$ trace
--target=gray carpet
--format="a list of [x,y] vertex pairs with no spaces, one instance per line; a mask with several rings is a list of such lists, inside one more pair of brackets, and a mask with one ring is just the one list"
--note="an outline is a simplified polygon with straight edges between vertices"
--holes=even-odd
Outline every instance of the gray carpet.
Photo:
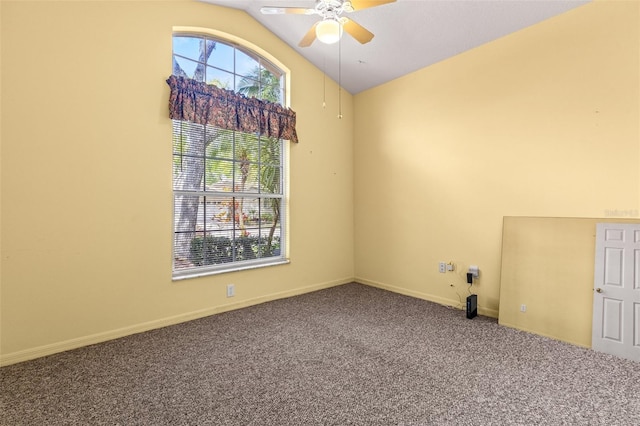
[[357,284],[350,284],[210,317],[6,367],[0,369],[0,424],[7,425],[505,425],[640,425],[640,364],[499,326],[494,319],[479,317],[469,321],[459,310]]

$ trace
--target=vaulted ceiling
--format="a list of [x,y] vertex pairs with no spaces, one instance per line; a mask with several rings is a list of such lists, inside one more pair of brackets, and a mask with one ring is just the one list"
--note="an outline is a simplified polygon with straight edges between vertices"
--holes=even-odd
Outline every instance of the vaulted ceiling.
[[264,6],[313,8],[316,2],[312,0],[200,0],[205,2],[243,10],[335,80],[340,82],[344,89],[354,94],[394,79],[568,11],[589,2],[589,0],[399,0],[395,2],[356,11],[346,15],[376,35],[373,40],[362,45],[345,33],[339,44],[325,45],[317,40],[309,47],[302,48],[297,45],[311,26],[321,18],[316,15],[291,14],[265,15],[259,11]]

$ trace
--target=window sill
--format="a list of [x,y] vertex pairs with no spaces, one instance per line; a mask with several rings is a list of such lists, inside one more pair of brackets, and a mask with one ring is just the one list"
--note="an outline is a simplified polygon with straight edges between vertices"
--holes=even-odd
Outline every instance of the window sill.
[[207,276],[254,269],[265,267],[287,264],[291,261],[288,259],[279,258],[268,261],[262,261],[250,263],[250,262],[240,265],[236,264],[223,267],[218,266],[210,269],[202,268],[195,270],[187,270],[173,273],[172,281],[179,281],[187,279],[196,278]]

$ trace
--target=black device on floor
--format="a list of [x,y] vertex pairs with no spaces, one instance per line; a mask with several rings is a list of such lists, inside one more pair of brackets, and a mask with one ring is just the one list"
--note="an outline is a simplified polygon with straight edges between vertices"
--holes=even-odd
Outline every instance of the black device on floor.
[[477,316],[477,295],[474,294],[467,297],[466,302],[466,316],[469,320]]

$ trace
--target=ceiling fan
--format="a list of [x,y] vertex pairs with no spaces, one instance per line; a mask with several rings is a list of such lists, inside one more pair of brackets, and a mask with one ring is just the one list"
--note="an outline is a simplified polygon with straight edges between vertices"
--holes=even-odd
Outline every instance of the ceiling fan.
[[299,47],[308,47],[317,39],[326,44],[332,44],[336,42],[341,38],[343,30],[345,31],[362,44],[367,43],[373,39],[374,34],[354,21],[341,15],[347,13],[394,2],[397,0],[316,0],[315,8],[284,7],[262,7],[260,11],[264,14],[293,14],[318,15],[322,17],[322,20],[315,23],[302,39],[299,43]]

